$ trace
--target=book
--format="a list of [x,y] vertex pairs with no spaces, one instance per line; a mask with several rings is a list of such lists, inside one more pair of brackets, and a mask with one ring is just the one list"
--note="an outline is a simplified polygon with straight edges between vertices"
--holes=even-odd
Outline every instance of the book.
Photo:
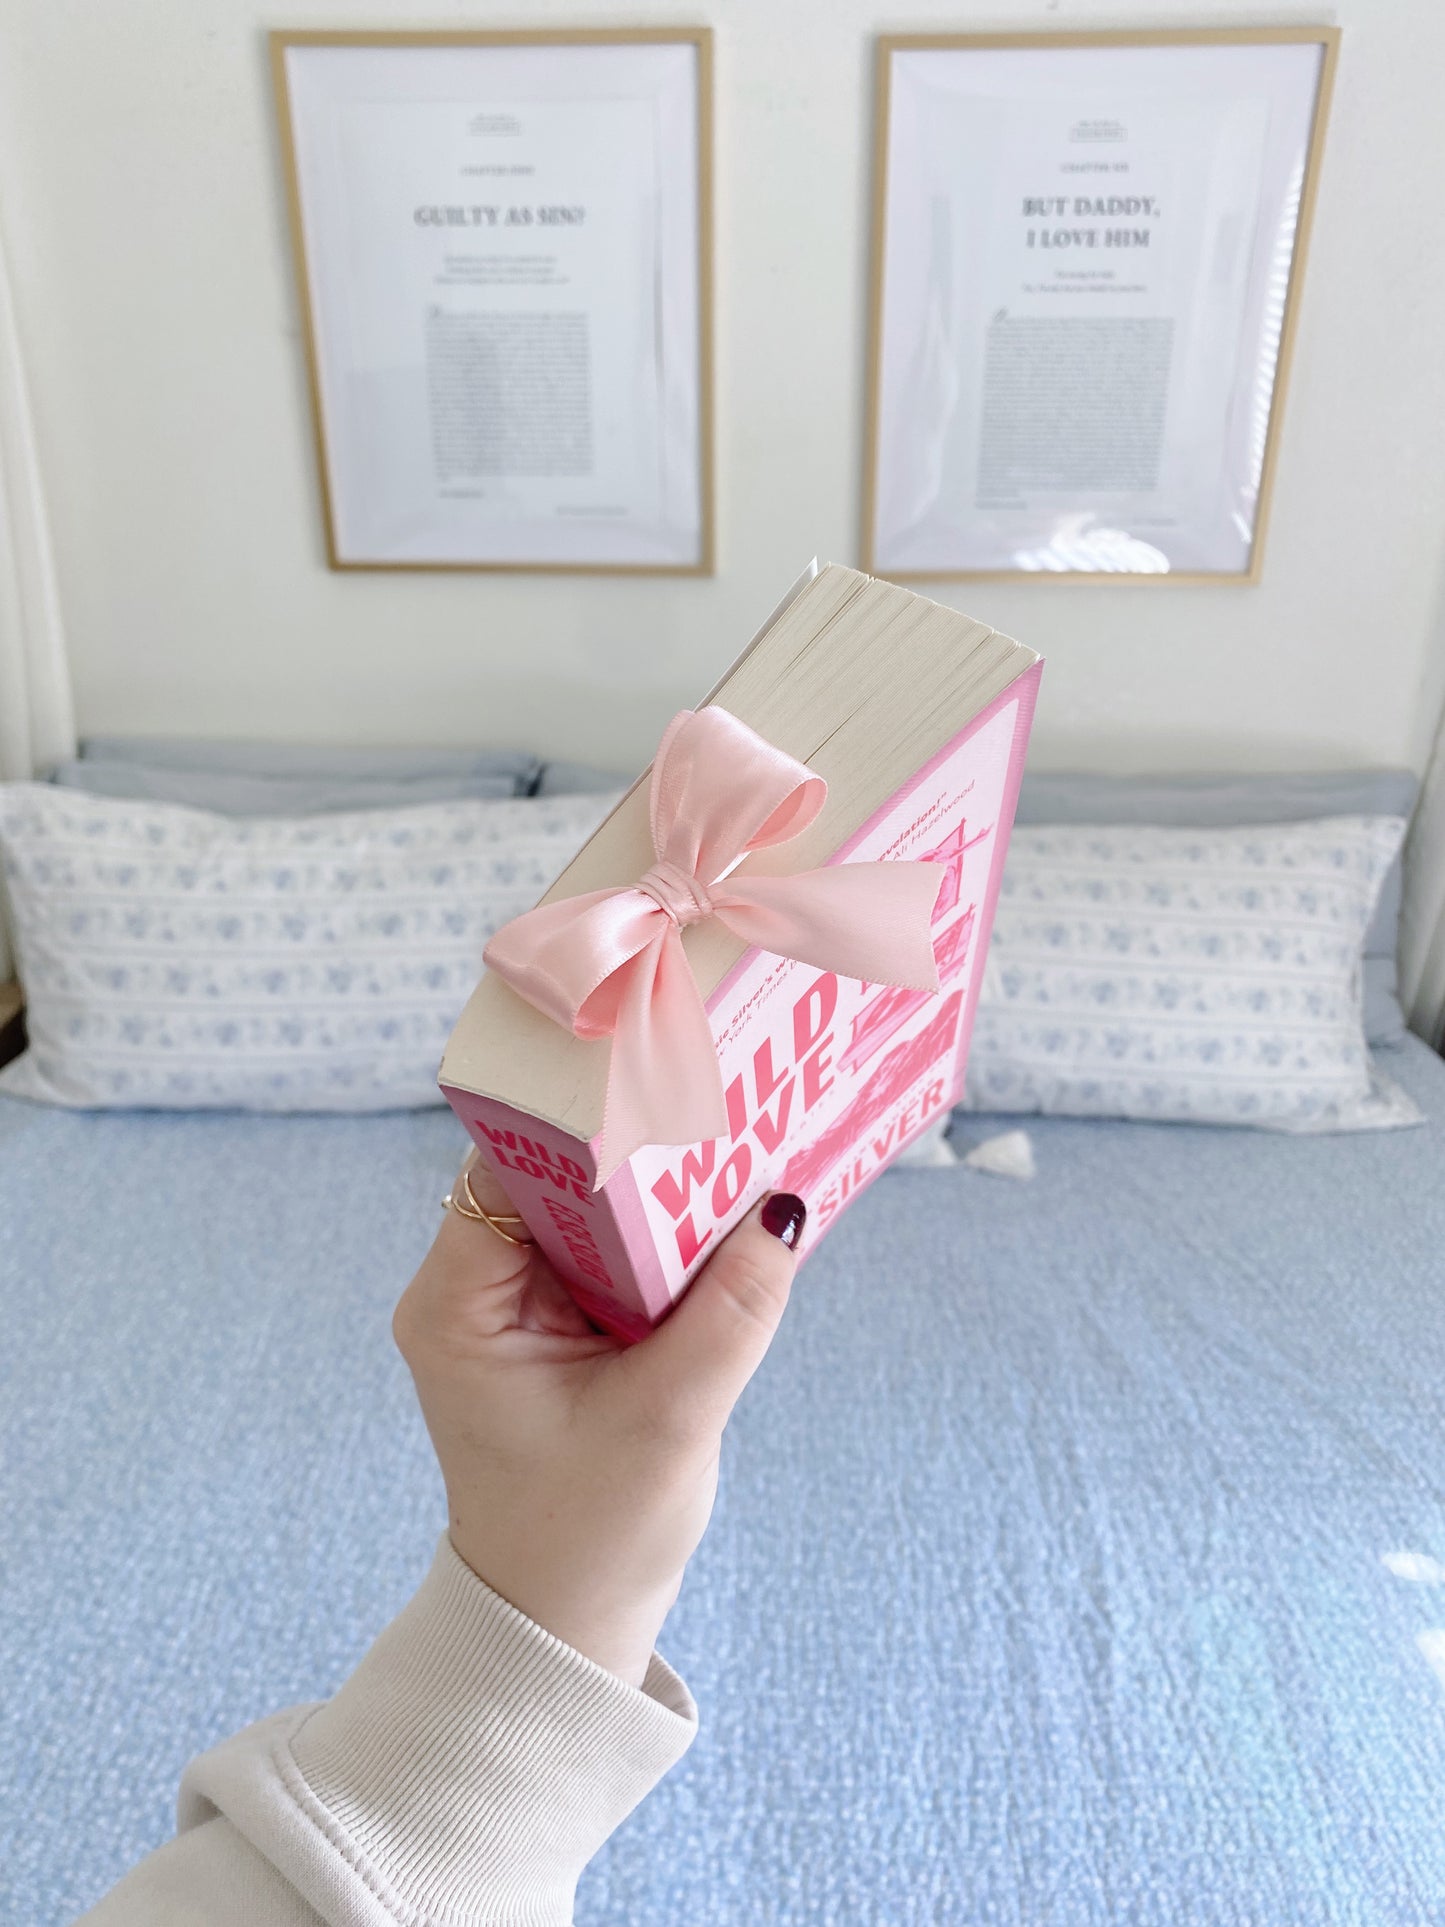
[[[801,836],[747,858],[747,872],[779,875],[846,861],[926,860],[941,871],[931,933],[941,987],[936,993],[860,982],[746,946],[712,918],[682,930],[683,949],[707,1009],[726,1096],[727,1134],[699,1144],[642,1146],[596,1186],[610,1040],[581,1040],[531,1006],[493,971],[485,973],[450,1038],[439,1075],[444,1093],[541,1248],[591,1320],[629,1342],[639,1339],[667,1314],[728,1230],[767,1189],[797,1192],[809,1212],[799,1249],[804,1256],[901,1152],[957,1103],[1042,665],[1036,653],[979,622],[901,587],[838,565],[811,566],[707,698],[827,780],[827,803]],[[645,771],[541,900],[636,884],[653,862]]]

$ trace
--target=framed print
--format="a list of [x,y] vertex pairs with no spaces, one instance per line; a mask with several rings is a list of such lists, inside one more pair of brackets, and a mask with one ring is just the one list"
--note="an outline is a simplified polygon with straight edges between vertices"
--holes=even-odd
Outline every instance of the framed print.
[[329,559],[334,568],[493,569],[708,573],[712,572],[710,191],[711,35],[705,28],[577,32],[273,33],[271,48],[303,314]]
[[899,580],[1030,575],[1067,579],[1252,583],[1259,575],[1283,399],[1339,33],[1328,27],[1174,32],[890,37],[879,43],[863,547],[865,568]]

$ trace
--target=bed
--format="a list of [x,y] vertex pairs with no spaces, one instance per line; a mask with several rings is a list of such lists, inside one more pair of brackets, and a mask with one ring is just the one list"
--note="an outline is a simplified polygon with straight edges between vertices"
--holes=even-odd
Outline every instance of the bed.
[[[805,1267],[783,1332],[728,1435],[720,1505],[664,1640],[704,1709],[695,1748],[588,1871],[578,1903],[581,1927],[968,1922],[970,1927],[1422,1927],[1445,1911],[1445,1063],[1414,1041],[1382,1055],[1434,1121],[1414,1130],[1314,1139],[1174,1125],[1035,1121],[1032,1184],[959,1169],[890,1172]],[[188,1756],[278,1705],[328,1694],[424,1574],[443,1516],[439,1479],[388,1324],[393,1301],[425,1246],[461,1145],[442,1110],[351,1118],[69,1113],[0,1099],[0,1274],[7,1313],[0,1462],[5,1526],[0,1602],[9,1657],[0,1718],[0,1919],[59,1927],[170,1831],[176,1780]],[[977,1115],[954,1126],[964,1144],[1002,1127]]]

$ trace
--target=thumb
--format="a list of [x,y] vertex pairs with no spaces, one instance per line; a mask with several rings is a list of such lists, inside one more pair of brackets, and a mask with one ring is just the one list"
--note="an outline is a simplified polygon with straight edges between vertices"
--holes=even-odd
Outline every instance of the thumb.
[[768,1193],[728,1235],[663,1324],[626,1354],[626,1362],[644,1386],[648,1401],[721,1427],[766,1353],[786,1308],[806,1216],[803,1200],[789,1193]]

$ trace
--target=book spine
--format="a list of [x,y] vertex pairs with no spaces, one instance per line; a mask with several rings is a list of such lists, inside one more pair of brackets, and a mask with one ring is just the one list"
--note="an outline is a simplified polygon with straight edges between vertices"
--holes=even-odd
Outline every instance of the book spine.
[[645,1283],[651,1267],[639,1260],[618,1218],[611,1187],[595,1191],[596,1165],[588,1143],[496,1100],[443,1085],[442,1090],[537,1243],[582,1310],[599,1326],[632,1343],[646,1335],[665,1306],[653,1304]]

